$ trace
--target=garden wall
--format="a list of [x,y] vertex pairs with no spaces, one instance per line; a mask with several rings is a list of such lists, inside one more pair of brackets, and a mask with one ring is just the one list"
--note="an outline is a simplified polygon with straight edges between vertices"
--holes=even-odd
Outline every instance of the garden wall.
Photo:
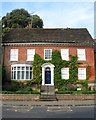
[[38,94],[2,94],[1,96],[0,94],[0,99],[5,100],[24,100],[24,101],[28,100],[35,101],[39,100],[39,96],[41,95]]
[[[25,100],[23,101],[29,100],[34,101],[38,101],[40,96],[39,94],[33,94],[35,95],[29,94],[3,94],[1,95],[0,93],[0,100]],[[88,95],[89,94],[77,95],[63,94],[56,94],[57,99],[60,100],[94,100],[95,99],[95,95],[94,94]]]
[[94,100],[95,99],[95,95],[93,94],[87,94],[77,95],[65,94],[67,95],[61,94],[57,94],[56,96],[58,100]]

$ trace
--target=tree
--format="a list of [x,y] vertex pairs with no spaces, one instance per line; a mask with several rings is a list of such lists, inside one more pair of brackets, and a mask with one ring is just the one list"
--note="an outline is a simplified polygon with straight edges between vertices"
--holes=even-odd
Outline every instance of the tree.
[[37,15],[33,15],[31,21],[32,19],[32,27],[35,28],[43,28],[43,20]]
[[6,14],[7,15],[2,18],[2,23],[5,29],[6,27],[13,28],[23,28],[27,26],[29,21],[30,21],[30,15],[26,10],[22,8],[23,9],[16,9],[11,12]]
[[21,8],[22,9],[18,9],[12,10],[12,12],[5,14],[7,15],[2,18],[2,22],[3,28],[24,28],[30,24],[32,21],[32,27],[35,28],[42,28],[43,26],[43,22],[41,18],[37,15],[35,15],[31,16],[25,9]]

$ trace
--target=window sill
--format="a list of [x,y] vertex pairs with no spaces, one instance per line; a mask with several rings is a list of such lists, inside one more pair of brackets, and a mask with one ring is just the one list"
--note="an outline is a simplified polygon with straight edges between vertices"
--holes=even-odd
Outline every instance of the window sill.
[[11,62],[15,62],[19,60],[10,60]]
[[26,60],[29,62],[33,61],[35,60]]
[[43,59],[47,61],[49,60],[53,60],[51,59]]
[[87,59],[83,60],[79,60],[77,61],[82,61],[83,62],[84,61],[85,63],[86,60]]
[[79,79],[77,80],[83,81],[87,80],[85,79]]
[[19,81],[17,82],[22,81],[23,82],[24,81],[28,81],[33,79],[29,79],[25,80],[26,79],[22,80],[10,79],[13,81]]

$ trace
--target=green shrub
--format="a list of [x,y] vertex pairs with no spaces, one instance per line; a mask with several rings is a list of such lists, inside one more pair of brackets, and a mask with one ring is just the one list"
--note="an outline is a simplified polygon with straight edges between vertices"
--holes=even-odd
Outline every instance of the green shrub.
[[74,92],[72,91],[57,91],[56,94],[72,94]]
[[82,91],[82,94],[95,94],[96,92],[96,91],[92,91],[94,90],[90,91],[84,90],[86,91]]
[[29,91],[19,90],[17,91],[4,91],[0,92],[0,93],[5,94],[40,94],[40,92],[36,91]]
[[68,88],[64,86],[60,88],[59,91],[68,91]]

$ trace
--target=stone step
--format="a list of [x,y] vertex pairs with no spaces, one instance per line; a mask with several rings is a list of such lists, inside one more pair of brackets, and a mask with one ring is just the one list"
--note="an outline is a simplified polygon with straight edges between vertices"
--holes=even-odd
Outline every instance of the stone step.
[[40,97],[40,101],[57,101],[57,99],[55,95],[41,95]]
[[40,99],[40,101],[58,101],[55,99]]
[[44,93],[42,92],[49,93],[55,93],[54,90],[54,86],[41,86],[41,92]]

